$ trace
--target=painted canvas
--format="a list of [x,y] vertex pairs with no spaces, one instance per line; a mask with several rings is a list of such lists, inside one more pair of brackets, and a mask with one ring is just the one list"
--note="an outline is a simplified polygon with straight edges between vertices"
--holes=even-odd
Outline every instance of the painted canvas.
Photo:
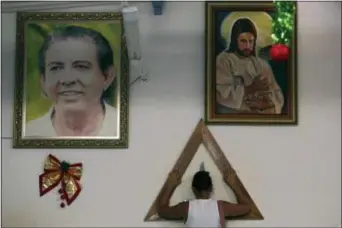
[[275,21],[280,20],[279,13],[280,8],[273,2],[206,2],[206,63],[205,84],[206,88],[205,101],[205,120],[209,124],[297,124],[296,51],[296,28],[295,9],[291,15],[291,29],[288,59],[280,61],[271,58],[270,51],[276,42],[273,36],[276,26]]
[[16,68],[15,99],[14,147],[29,148],[33,147],[46,148],[122,148],[128,146],[128,65],[127,50],[123,34],[122,14],[118,13],[18,13],[17,20],[17,45]]

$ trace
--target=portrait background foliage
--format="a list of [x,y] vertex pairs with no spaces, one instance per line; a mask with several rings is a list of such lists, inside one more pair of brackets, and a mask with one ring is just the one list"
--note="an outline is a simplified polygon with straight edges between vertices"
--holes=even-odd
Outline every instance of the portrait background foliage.
[[27,23],[26,30],[26,62],[25,92],[26,112],[26,123],[45,114],[49,109],[51,105],[50,101],[44,97],[40,83],[40,78],[38,64],[38,54],[45,37],[52,31],[57,28],[72,25],[80,26],[98,31],[108,40],[113,50],[114,58],[115,74],[116,78],[111,85],[105,92],[104,97],[107,103],[115,107],[117,102],[116,81],[119,80],[120,74],[120,61],[121,35],[122,27],[121,23],[113,21],[109,22],[104,21],[92,22],[67,22],[63,21],[63,23],[53,22],[37,22],[35,23],[31,22]]

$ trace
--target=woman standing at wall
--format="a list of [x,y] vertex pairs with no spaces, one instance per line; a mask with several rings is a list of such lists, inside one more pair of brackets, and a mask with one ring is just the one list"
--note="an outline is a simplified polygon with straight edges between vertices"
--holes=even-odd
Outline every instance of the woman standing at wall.
[[212,180],[208,171],[199,171],[194,175],[192,183],[192,190],[196,198],[195,200],[181,202],[174,206],[170,206],[170,199],[177,186],[181,183],[181,179],[177,172],[175,171],[169,174],[168,185],[165,192],[159,200],[158,209],[159,216],[168,220],[183,220],[187,227],[200,227],[225,228],[225,218],[228,217],[239,216],[247,214],[250,210],[246,197],[238,187],[234,188],[234,184],[236,181],[237,177],[235,172],[230,172],[224,177],[224,181],[231,187],[235,194],[238,202],[238,204],[234,204],[224,201],[218,201],[211,198],[213,187]]

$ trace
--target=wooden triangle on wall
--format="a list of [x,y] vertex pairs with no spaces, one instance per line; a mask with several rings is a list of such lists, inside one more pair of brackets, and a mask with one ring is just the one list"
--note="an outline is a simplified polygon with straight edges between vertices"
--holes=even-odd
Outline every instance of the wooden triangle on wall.
[[[197,151],[202,142],[212,158],[223,176],[228,170],[233,168],[229,162],[216,141],[206,125],[204,123],[202,118],[195,129],[177,161],[172,170],[178,170],[179,174],[183,176]],[[236,184],[250,200],[251,211],[246,215],[237,217],[231,220],[263,220],[263,216],[252,199],[242,183],[238,176],[237,179]],[[164,184],[157,197],[154,201],[145,217],[144,221],[159,221],[164,220],[158,216],[157,209],[157,203],[160,197],[162,196],[167,185],[167,180]]]

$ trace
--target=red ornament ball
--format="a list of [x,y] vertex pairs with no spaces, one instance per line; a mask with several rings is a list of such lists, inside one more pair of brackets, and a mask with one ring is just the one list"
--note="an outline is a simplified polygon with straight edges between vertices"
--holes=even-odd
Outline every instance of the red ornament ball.
[[64,192],[62,191],[64,190],[60,189],[57,191],[61,194]]
[[63,195],[61,195],[60,198],[62,200],[64,200],[66,197]]
[[272,60],[279,61],[284,61],[288,60],[290,52],[289,47],[287,45],[281,44],[274,44],[270,50],[270,55]]

